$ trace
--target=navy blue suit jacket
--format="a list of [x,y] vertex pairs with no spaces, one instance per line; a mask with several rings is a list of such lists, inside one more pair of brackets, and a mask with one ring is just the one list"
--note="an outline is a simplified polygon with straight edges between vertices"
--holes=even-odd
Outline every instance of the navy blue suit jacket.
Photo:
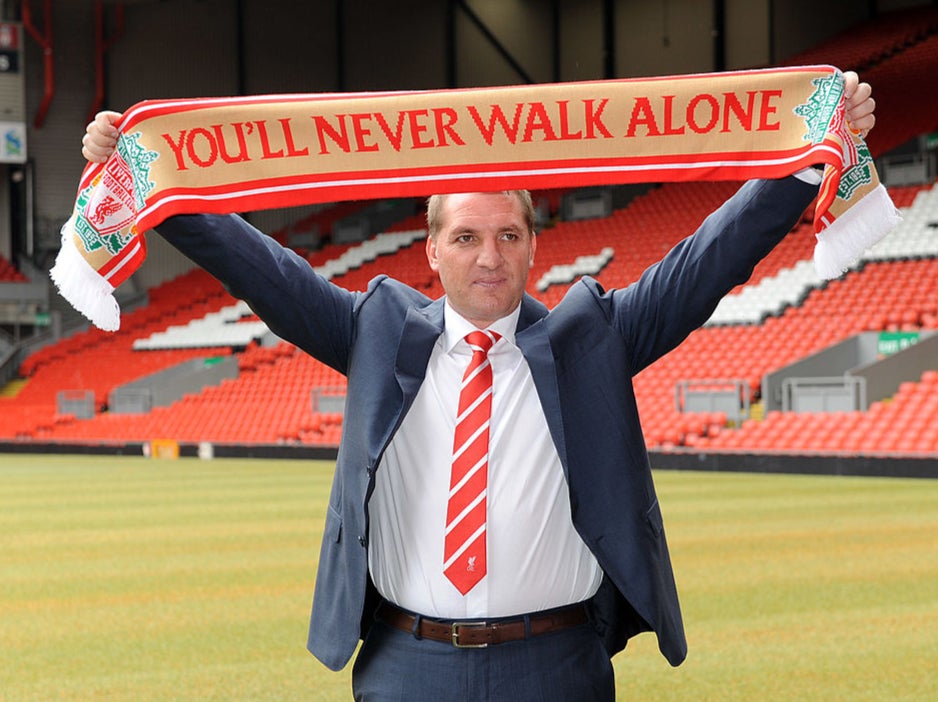
[[[721,297],[750,277],[753,267],[790,231],[818,189],[791,177],[778,181],[751,181],[661,260],[625,289],[605,291],[592,278],[579,281],[552,311],[528,295],[523,299],[516,341],[528,362],[569,487],[573,524],[606,573],[591,616],[611,656],[639,631],[655,631],[662,653],[673,666],[683,661],[687,648],[672,568],[630,378],[670,350],[708,319]],[[367,570],[368,502],[381,456],[418,393],[434,343],[443,330],[443,303],[387,277],[376,277],[365,292],[347,292],[315,274],[305,260],[265,237],[237,217],[176,216],[159,227],[161,235],[219,279],[237,297],[245,299],[274,332],[349,378],[343,432],[326,520],[310,624],[308,649],[329,668],[340,669],[349,661],[370,620],[373,592]],[[614,245],[628,248],[628,231]]]

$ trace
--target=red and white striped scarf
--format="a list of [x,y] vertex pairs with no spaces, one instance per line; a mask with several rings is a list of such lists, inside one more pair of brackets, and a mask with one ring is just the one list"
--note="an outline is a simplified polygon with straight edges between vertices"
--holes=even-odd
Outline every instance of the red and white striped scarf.
[[146,250],[143,232],[179,213],[224,213],[345,200],[422,196],[442,192],[532,189],[701,179],[732,180],[781,177],[818,163],[826,166],[815,215],[816,263],[823,277],[837,277],[898,222],[898,214],[879,179],[865,142],[846,125],[842,73],[828,65],[668,77],[442,91],[327,94],[149,101],[130,107],[122,117],[116,151],[105,164],[89,164],[81,178],[74,213],[62,229],[62,247],[51,275],[65,298],[103,330],[119,328],[119,310],[112,292],[143,263]]

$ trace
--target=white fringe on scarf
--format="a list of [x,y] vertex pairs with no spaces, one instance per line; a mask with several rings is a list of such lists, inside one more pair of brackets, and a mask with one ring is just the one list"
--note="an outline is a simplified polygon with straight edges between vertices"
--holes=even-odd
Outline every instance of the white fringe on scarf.
[[842,275],[857,262],[864,252],[884,238],[902,219],[900,212],[894,205],[885,187],[881,183],[858,202],[854,204],[829,226],[817,234],[817,242],[814,252],[814,261],[817,272],[823,279],[833,279]]
[[62,296],[97,327],[105,331],[117,331],[120,326],[120,311],[119,306],[113,294],[115,288],[92,267],[81,255],[75,246],[73,236],[73,215],[63,226],[61,232],[61,248],[57,255],[55,264],[50,271],[50,276]]

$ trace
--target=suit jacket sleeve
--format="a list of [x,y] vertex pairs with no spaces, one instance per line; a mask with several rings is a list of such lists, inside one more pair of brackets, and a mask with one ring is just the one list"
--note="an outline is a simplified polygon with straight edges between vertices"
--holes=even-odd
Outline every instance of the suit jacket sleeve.
[[650,267],[635,284],[613,293],[609,301],[615,324],[628,342],[634,371],[636,373],[675,347],[709,319],[720,299],[737,286],[748,281],[754,268],[792,229],[817,193],[817,187],[792,177],[778,180],[757,180],[746,182],[734,196],[706,218],[695,234],[679,243],[658,263]]
[[223,283],[232,295],[245,301],[273,332],[340,372],[347,373],[349,356],[355,333],[354,310],[363,294],[346,291],[317,274],[306,260],[265,235],[237,216],[199,215],[178,215],[167,220],[158,227],[158,233],[180,251]]

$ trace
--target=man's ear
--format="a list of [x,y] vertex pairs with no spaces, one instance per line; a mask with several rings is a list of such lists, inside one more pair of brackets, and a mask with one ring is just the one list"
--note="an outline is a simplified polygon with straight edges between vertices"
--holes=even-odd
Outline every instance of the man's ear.
[[437,255],[436,242],[434,237],[428,236],[426,240],[426,253],[429,265],[432,271],[437,272],[438,270],[438,259]]

